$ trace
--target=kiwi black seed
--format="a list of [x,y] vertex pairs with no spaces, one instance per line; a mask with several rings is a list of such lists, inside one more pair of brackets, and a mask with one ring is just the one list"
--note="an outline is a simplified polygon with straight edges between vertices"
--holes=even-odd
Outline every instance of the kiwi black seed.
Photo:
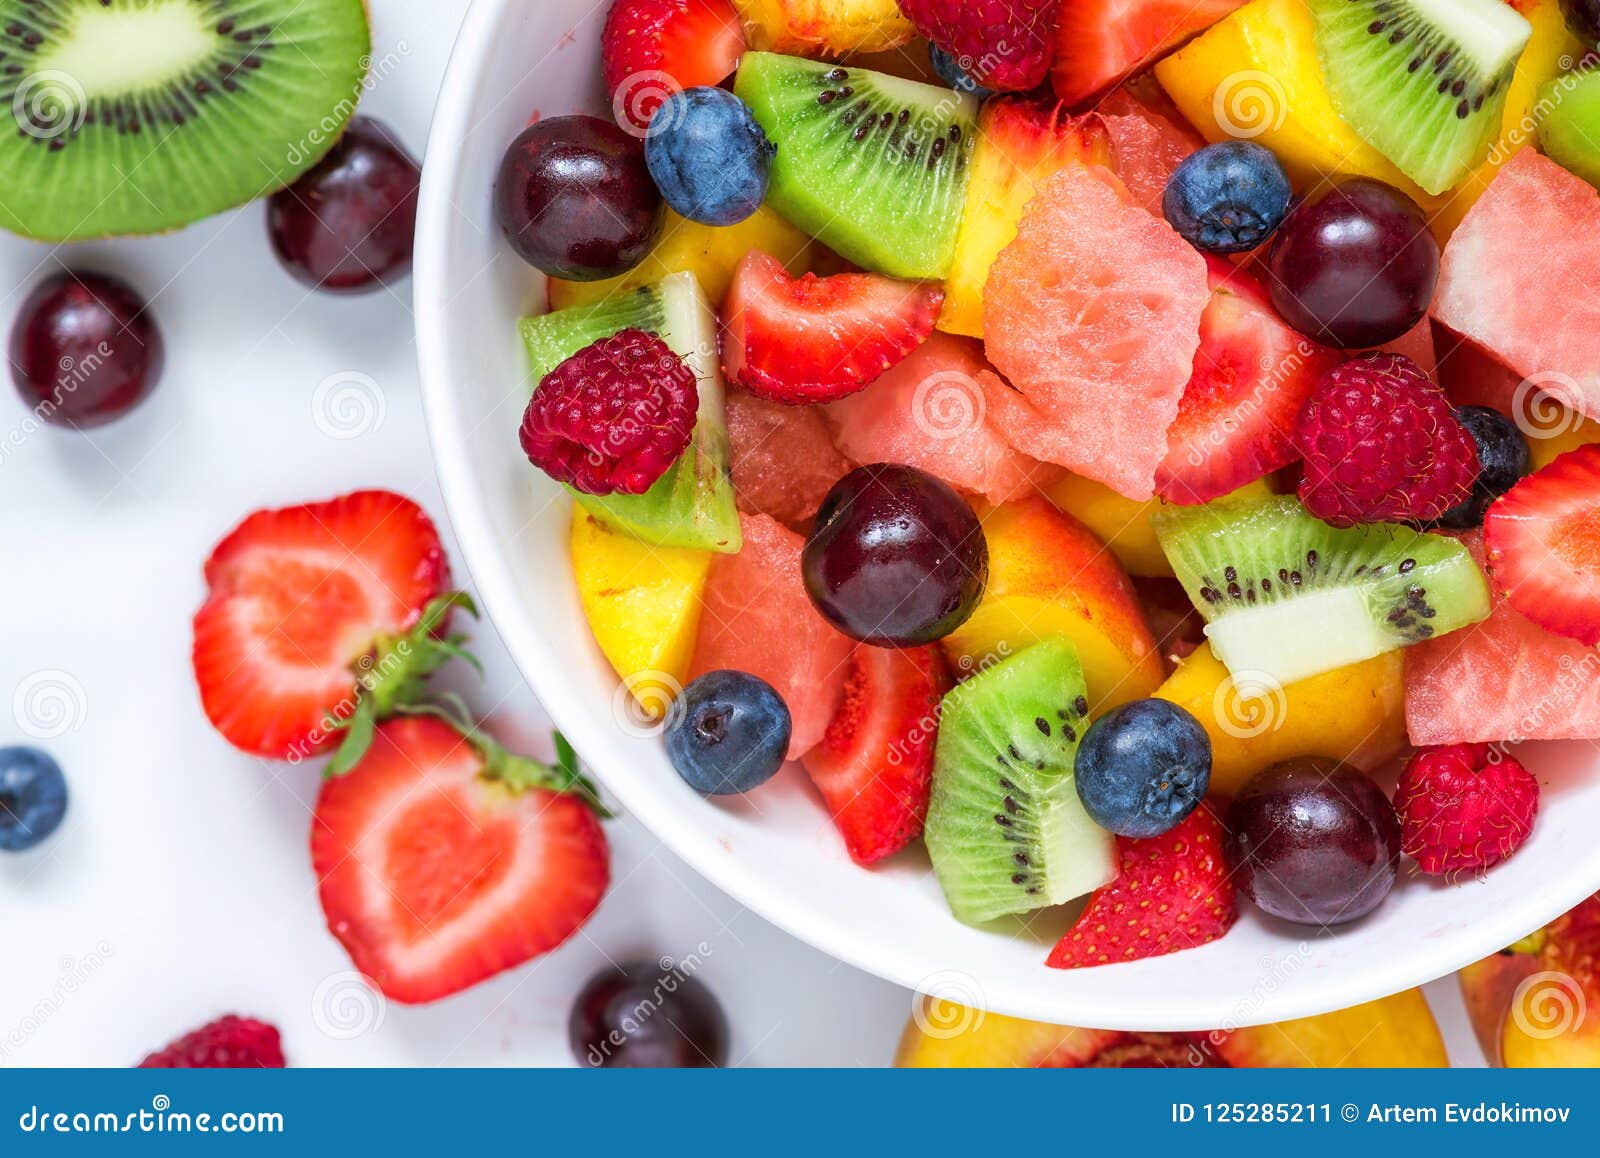
[[741,64],[735,91],[751,106],[764,131],[777,147],[768,199],[779,212],[841,254],[867,268],[910,279],[941,279],[950,268],[971,170],[971,154],[976,141],[977,101],[967,95],[866,70],[765,53],[748,53]]
[[1456,185],[1484,156],[1490,141],[1500,128],[1506,91],[1532,30],[1528,21],[1502,0],[1309,0],[1325,76],[1341,116],[1364,138],[1428,193],[1436,195]]
[[0,132],[0,227],[46,241],[168,231],[280,188],[309,168],[331,147],[355,110],[370,64],[370,30],[363,0],[0,0],[0,118],[11,117],[11,132]]

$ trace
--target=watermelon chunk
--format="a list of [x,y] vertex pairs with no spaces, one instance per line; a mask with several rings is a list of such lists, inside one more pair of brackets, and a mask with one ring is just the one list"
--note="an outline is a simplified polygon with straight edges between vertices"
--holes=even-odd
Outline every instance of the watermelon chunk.
[[1140,502],[1154,495],[1156,473],[1168,450],[1167,432],[1177,415],[1199,344],[1201,317],[1211,297],[1205,260],[1165,222],[1133,202],[1125,186],[1108,170],[1072,163],[1050,178],[1027,207],[1015,241],[999,255],[985,291],[986,354],[1011,388],[990,378],[986,395],[992,415],[1015,447],[1030,457],[1063,466]]
[[779,404],[736,389],[730,391],[726,401],[726,417],[731,453],[731,474],[739,511],[755,514],[766,514],[790,526],[807,525],[829,490],[850,468],[850,464],[835,446],[818,407]]
[[[1408,649],[1405,658],[1405,703],[1409,738],[1415,746],[1457,743],[1600,738],[1600,652],[1537,626],[1496,595],[1489,619]],[[1481,567],[1485,561],[1481,533],[1474,532],[1463,539]]]
[[1530,379],[1588,417],[1600,417],[1600,297],[1592,288],[1600,284],[1600,194],[1591,185],[1528,148],[1505,163],[1480,199],[1465,216],[1446,247],[1432,316],[1455,334],[1470,339],[1524,381]]
[[[1141,99],[1124,87],[1111,92],[1097,105],[1095,110],[1107,128],[1112,143],[1113,167],[1137,202],[1154,214],[1161,215],[1164,192],[1171,175],[1182,161],[1205,144],[1204,139],[1190,127],[1168,100],[1163,108]],[[1164,97],[1157,88],[1155,96]]]
[[789,758],[796,759],[820,742],[842,694],[853,642],[827,624],[813,606],[800,578],[803,538],[766,515],[740,515],[744,546],[737,555],[718,555],[707,577],[699,632],[689,678],[717,670],[739,670],[766,680],[784,698],[793,719]]
[[990,371],[979,342],[936,332],[924,345],[861,392],[825,407],[838,447],[856,464],[883,462],[903,463],[924,469],[961,490],[1001,503],[1054,479],[1058,472],[1015,451],[989,420],[980,376]]

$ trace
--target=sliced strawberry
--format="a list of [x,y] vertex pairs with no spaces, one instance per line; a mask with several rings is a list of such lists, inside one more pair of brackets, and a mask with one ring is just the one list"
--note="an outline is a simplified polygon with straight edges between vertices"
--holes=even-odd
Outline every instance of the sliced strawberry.
[[602,62],[604,79],[618,117],[643,132],[659,105],[675,90],[716,85],[732,73],[747,46],[742,25],[730,0],[614,0],[602,32]]
[[1303,337],[1281,320],[1262,285],[1249,273],[1213,256],[1207,259],[1211,297],[1201,320],[1201,344],[1175,420],[1168,433],[1169,450],[1156,475],[1157,494],[1185,506],[1207,502],[1286,466],[1298,457],[1292,439],[1297,414],[1323,372],[1340,362],[1340,355]]
[[1203,804],[1183,822],[1162,836],[1145,839],[1118,838],[1122,872],[1114,882],[1095,891],[1083,913],[1046,959],[1050,967],[1066,969],[1137,960],[1193,948],[1221,937],[1236,922],[1235,894],[1223,852],[1224,828]]
[[1057,28],[1052,80],[1058,97],[1072,105],[1087,100],[1151,63],[1243,5],[1246,0],[1063,0]]
[[[607,843],[593,809],[578,795],[522,784],[441,720],[407,716],[380,723],[368,753],[346,776],[325,780],[314,812],[311,851],[328,928],[348,951],[355,966],[392,1000],[410,1004],[438,1000],[557,947],[582,926],[598,905],[609,881]],[[510,763],[547,771],[497,750]]]
[[821,279],[810,273],[792,280],[780,261],[756,249],[742,261],[724,304],[722,350],[724,368],[730,379],[758,396],[789,404],[829,402],[859,391],[918,348],[931,334],[943,302],[943,289],[933,285],[901,282],[870,273],[843,273]]
[[362,491],[328,501],[252,513],[217,546],[204,567],[209,596],[194,617],[193,664],[204,711],[226,740],[245,751],[273,758],[301,758],[327,750],[334,741],[326,722],[353,714],[361,677],[396,675],[376,669],[370,658],[383,639],[401,636],[418,623],[426,609],[449,585],[449,564],[433,523],[414,501],[387,491]]
[[896,650],[859,645],[850,658],[843,698],[820,744],[805,755],[803,763],[829,809],[854,861],[865,866],[895,853],[921,834],[928,806],[940,701],[953,681],[937,647]]
[[1485,522],[1485,543],[1489,572],[1511,606],[1538,625],[1589,646],[1600,644],[1600,445],[1588,445],[1562,455],[1540,471],[1524,479],[1489,507]]

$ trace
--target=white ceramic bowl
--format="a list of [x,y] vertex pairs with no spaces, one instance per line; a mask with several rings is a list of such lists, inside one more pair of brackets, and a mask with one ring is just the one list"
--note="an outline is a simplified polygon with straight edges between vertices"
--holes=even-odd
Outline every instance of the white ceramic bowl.
[[1065,922],[1049,913],[1022,936],[967,928],[950,917],[921,853],[908,853],[874,872],[853,866],[801,773],[792,768],[746,802],[712,804],[689,791],[672,771],[657,739],[618,725],[617,681],[589,635],[570,572],[567,542],[570,504],[520,453],[514,433],[531,387],[514,321],[542,306],[541,277],[510,252],[493,221],[491,186],[503,148],[534,114],[609,113],[599,81],[598,40],[606,5],[595,0],[475,0],[454,52],[427,151],[416,251],[416,316],[423,385],[439,476],[465,558],[490,618],[551,715],[615,797],[691,865],[752,910],[830,954],[896,982],[998,1012],[1069,1024],[1130,1029],[1200,1030],[1288,1019],[1357,1004],[1443,975],[1526,935],[1600,886],[1600,777],[1590,745],[1531,745],[1519,754],[1547,784],[1542,815],[1530,845],[1486,880],[1452,886],[1406,880],[1374,916],[1329,934],[1268,921],[1251,911],[1223,940],[1200,949],[1133,964],[1065,972],[1046,969],[1042,960]]

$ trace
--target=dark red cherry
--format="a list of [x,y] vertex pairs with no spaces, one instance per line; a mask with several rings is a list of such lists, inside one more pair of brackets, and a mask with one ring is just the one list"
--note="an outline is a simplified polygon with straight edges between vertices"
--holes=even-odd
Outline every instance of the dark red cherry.
[[1273,765],[1253,778],[1235,799],[1230,810],[1228,852],[1238,887],[1268,914],[1301,924],[1332,925],[1355,920],[1374,910],[1390,892],[1396,880],[1401,849],[1400,825],[1388,796],[1364,773],[1331,759],[1302,758]]
[[591,1068],[721,1068],[728,1063],[728,1026],[720,1005],[707,986],[681,968],[661,968],[653,960],[607,969],[593,977],[579,994],[569,1016],[569,1043],[578,1062]]
[[385,123],[356,115],[331,151],[293,184],[273,195],[268,201],[267,220],[271,245],[282,263],[297,280],[311,287],[338,293],[363,293],[402,279],[411,268],[421,168]]
[[624,273],[639,263],[648,251],[659,228],[661,197],[647,170],[643,143],[610,122],[587,116],[562,116],[537,121],[514,139],[501,162],[495,194],[497,220],[513,248],[526,261],[550,276],[579,281],[598,280]]
[[115,420],[143,400],[158,382],[164,362],[164,345],[152,314],[136,290],[118,278],[92,272],[68,272],[49,277],[33,288],[14,320],[9,347],[10,373],[24,400],[42,422],[90,429]]
[[988,544],[975,514],[965,500],[942,480],[912,466],[878,463],[856,469],[835,484],[819,508],[802,555],[803,580],[812,601],[822,615],[848,636],[878,646],[909,647],[933,643],[952,632],[969,618],[984,593],[988,571]]

